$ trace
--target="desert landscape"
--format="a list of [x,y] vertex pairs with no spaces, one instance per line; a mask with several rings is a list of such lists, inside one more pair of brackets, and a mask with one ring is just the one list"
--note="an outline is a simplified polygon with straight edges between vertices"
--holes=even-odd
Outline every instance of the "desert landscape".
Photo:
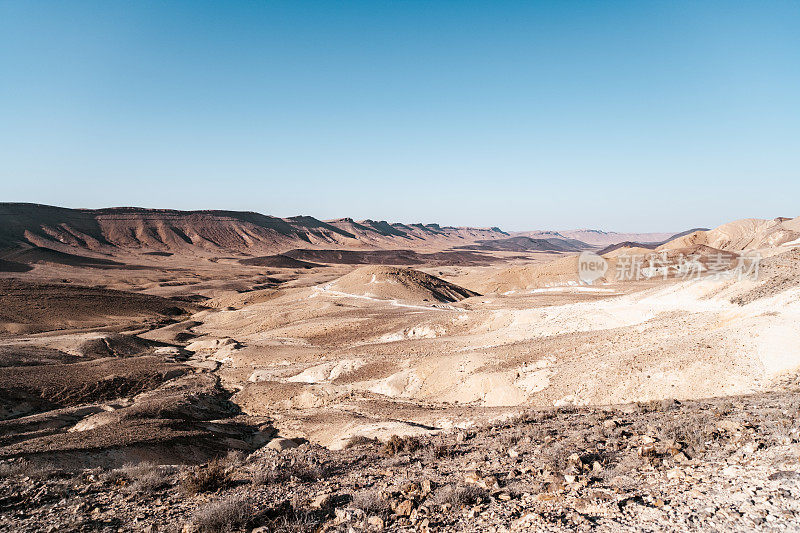
[[0,12],[0,532],[71,533],[539,533],[800,532],[800,161],[800,3],[793,1],[728,2],[699,0],[589,2],[579,1],[151,1],[85,0],[69,2],[2,0]]
[[[506,232],[499,228],[473,228],[349,219],[279,218],[248,212],[116,208],[89,210],[0,203],[0,473],[0,527],[31,530],[344,531],[693,530],[796,529],[799,515],[800,218],[745,219],[714,228],[677,229],[673,234],[614,234],[595,230]],[[590,284],[579,277],[583,254],[602,258],[608,269]]]

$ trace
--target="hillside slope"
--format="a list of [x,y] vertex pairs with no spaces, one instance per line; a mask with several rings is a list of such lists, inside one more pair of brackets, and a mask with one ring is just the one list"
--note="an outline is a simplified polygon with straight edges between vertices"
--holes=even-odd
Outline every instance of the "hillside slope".
[[412,269],[381,266],[361,267],[325,286],[325,290],[362,297],[385,300],[393,300],[418,303],[431,302],[452,303],[478,294],[431,275]]
[[732,251],[740,251],[779,247],[800,239],[800,217],[791,219],[781,217],[770,220],[752,218],[739,220],[724,224],[711,230],[694,232],[672,240],[662,245],[659,249],[675,249],[688,247],[696,245],[704,245],[723,250]]
[[52,249],[67,253],[93,252],[102,253],[155,251],[177,253],[245,253],[253,255],[265,255],[302,247],[341,248],[377,247],[412,248],[448,247],[509,236],[497,228],[486,229],[445,227],[434,224],[415,224],[409,225],[370,221],[356,222],[348,218],[326,222],[307,216],[279,218],[252,212],[222,211],[187,211],[135,208],[71,209],[34,204],[0,203],[0,250],[35,247]]

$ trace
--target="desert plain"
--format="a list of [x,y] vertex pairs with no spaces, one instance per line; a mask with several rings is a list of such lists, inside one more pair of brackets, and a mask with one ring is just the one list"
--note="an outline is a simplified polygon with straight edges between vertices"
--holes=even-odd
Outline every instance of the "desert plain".
[[[800,218],[743,219],[713,229],[675,228],[675,233],[621,234],[595,230],[506,232],[499,228],[470,228],[307,217],[277,218],[255,213],[121,208],[78,210],[31,204],[0,204],[0,527],[11,530],[150,531],[540,531],[798,530],[800,519],[800,395]],[[579,279],[579,257],[587,252],[603,258],[608,269],[590,284]]]

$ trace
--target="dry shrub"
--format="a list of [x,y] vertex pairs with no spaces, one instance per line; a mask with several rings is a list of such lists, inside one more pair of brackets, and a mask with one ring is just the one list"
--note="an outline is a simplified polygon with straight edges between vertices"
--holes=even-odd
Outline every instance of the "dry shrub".
[[[321,521],[314,516],[313,513],[296,511],[289,516],[285,516],[273,521],[269,531],[275,533],[306,533],[320,530],[321,525]],[[330,531],[336,531],[335,529]]]
[[669,399],[653,400],[646,402],[637,402],[636,406],[639,413],[667,412],[678,408],[681,404],[676,399]]
[[716,423],[706,416],[699,416],[695,417],[687,416],[679,416],[663,421],[660,430],[660,438],[663,440],[671,440],[679,443],[683,443],[696,453],[705,452],[706,448],[706,443],[713,440],[717,437],[716,432]]
[[474,485],[462,485],[458,486],[450,485],[445,485],[437,490],[433,497],[433,503],[440,505],[448,504],[454,507],[472,505],[483,499],[488,497],[487,492],[483,489]]
[[505,446],[513,446],[523,438],[525,434],[521,428],[515,428],[511,430],[505,431],[499,435],[497,440],[501,444]]
[[388,515],[391,510],[389,502],[383,497],[379,491],[373,490],[367,490],[355,494],[350,505],[355,508],[359,509],[370,515]]
[[243,495],[235,495],[214,501],[198,509],[195,514],[193,522],[195,527],[202,533],[224,533],[244,529],[252,520],[255,507],[251,499]]
[[370,438],[360,435],[356,435],[350,439],[345,446],[345,449],[349,449],[359,447],[363,447],[367,446],[372,447],[377,445],[381,442],[379,440],[374,438]]
[[250,470],[249,475],[251,484],[255,486],[266,486],[278,481],[278,475],[277,470],[266,465],[258,465]]
[[433,459],[437,459],[448,458],[455,456],[456,452],[453,447],[449,446],[446,444],[438,444],[431,448],[431,454]]
[[[327,516],[325,511],[315,511],[303,508],[298,505],[299,499],[296,495],[292,501],[285,500],[277,506],[265,509],[260,512],[258,520],[270,533],[305,533],[319,531]],[[341,527],[327,530],[331,531],[343,531]]]
[[548,446],[541,449],[540,454],[540,458],[544,467],[554,472],[562,471],[566,468],[568,459],[570,454],[565,446],[557,442],[553,442]]
[[778,419],[770,421],[761,425],[759,429],[761,434],[767,436],[771,437],[771,444],[775,445],[788,444],[797,441],[800,436],[796,421],[789,418],[778,418]]
[[157,465],[149,461],[144,461],[139,463],[127,463],[118,469],[111,470],[103,476],[104,481],[112,484],[121,485],[125,485],[125,490],[134,493],[152,493],[170,484],[170,475],[169,468]]
[[552,408],[547,410],[529,410],[525,411],[510,421],[512,425],[539,423],[554,419],[556,416],[556,412]]
[[255,485],[268,485],[276,483],[282,483],[294,480],[302,482],[315,482],[328,476],[329,472],[323,465],[313,464],[306,460],[300,457],[276,462],[270,464],[262,463],[254,464],[250,471],[250,476],[251,482]]
[[394,434],[386,443],[383,448],[384,453],[391,456],[401,453],[412,453],[421,448],[421,443],[418,438],[409,436],[403,437]]
[[10,460],[6,462],[0,462],[0,478],[15,476],[24,476],[36,480],[46,479],[56,477],[69,477],[69,472],[57,468],[52,464],[33,462],[20,458],[15,460]]
[[205,492],[213,492],[229,484],[232,480],[232,476],[230,471],[220,459],[215,459],[204,465],[198,466],[193,468],[186,473],[181,481],[181,489],[188,494],[197,494]]

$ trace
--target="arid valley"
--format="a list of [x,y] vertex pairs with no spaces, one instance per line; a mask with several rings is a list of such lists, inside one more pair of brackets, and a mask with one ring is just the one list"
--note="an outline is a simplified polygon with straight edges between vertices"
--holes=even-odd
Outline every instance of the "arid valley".
[[[248,212],[129,209],[76,210],[32,204],[1,204],[0,209],[0,527],[39,530],[259,531],[636,530],[796,530],[800,514],[800,395],[800,218],[742,219],[713,229],[677,228],[674,234],[613,234],[594,230],[506,232],[499,228],[466,228],[308,217],[278,218]],[[601,257],[607,269],[590,284],[578,278],[583,254]],[[692,257],[693,273],[680,266]]]

